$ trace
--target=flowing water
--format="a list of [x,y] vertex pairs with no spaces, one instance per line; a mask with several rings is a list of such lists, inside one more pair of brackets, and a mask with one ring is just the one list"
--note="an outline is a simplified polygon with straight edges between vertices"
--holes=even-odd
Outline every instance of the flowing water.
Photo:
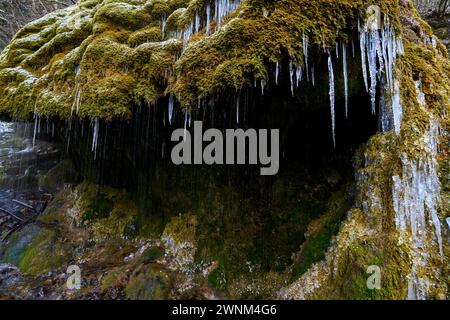
[[33,124],[0,122],[0,241],[6,238],[19,228],[33,220],[44,208],[46,204],[51,198],[50,187],[45,186],[46,175],[58,164],[60,154],[58,148],[47,142],[36,140],[34,147],[31,137]]

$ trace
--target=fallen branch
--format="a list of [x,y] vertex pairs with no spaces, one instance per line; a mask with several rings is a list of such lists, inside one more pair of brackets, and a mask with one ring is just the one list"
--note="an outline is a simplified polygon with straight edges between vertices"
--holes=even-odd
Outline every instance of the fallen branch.
[[25,222],[25,220],[19,217],[13,213],[6,209],[0,207],[0,211],[22,222]]

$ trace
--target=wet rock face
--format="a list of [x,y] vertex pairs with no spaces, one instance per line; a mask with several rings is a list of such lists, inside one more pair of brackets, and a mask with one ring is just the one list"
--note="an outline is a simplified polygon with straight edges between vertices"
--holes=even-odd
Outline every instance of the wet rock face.
[[55,1],[43,0],[39,1],[35,0],[0,0],[0,52],[5,47],[10,40],[21,27],[34,20],[57,9],[65,7],[76,2],[76,0],[69,0]]
[[[91,0],[39,20],[25,27],[0,56],[0,111],[25,117],[34,112],[34,133],[45,127],[47,116],[66,118],[66,148],[81,175],[97,182],[128,188],[137,204],[136,208],[122,193],[99,187],[77,188],[72,197],[78,200],[59,199],[56,205],[71,204],[50,220],[75,219],[78,228],[63,245],[55,230],[35,241],[21,269],[36,274],[67,264],[56,253],[50,265],[36,254],[36,248],[49,251],[54,241],[63,252],[70,249],[88,271],[89,293],[81,297],[121,297],[144,298],[189,297],[205,284],[230,297],[273,297],[284,284],[295,282],[280,294],[286,298],[357,298],[392,299],[415,298],[441,298],[446,289],[445,278],[448,273],[448,244],[441,235],[449,207],[435,205],[446,198],[445,178],[448,166],[448,123],[450,74],[447,51],[408,1],[376,1],[383,13],[380,30],[375,21],[366,18],[366,1],[230,1]],[[231,127],[282,128],[282,168],[278,177],[263,180],[250,168],[197,168],[173,166],[169,158],[171,130],[184,125],[188,131],[192,120],[203,119],[207,126],[223,129]],[[366,286],[366,271],[369,264],[383,268],[384,290],[370,292]],[[135,236],[156,237],[156,248],[164,247],[164,253],[143,252],[141,244],[127,241]],[[174,280],[175,290],[169,290],[167,283]],[[194,269],[204,271],[198,281]],[[437,276],[428,280],[424,273]],[[31,262],[43,268],[30,268]],[[115,272],[106,277],[113,265]]]

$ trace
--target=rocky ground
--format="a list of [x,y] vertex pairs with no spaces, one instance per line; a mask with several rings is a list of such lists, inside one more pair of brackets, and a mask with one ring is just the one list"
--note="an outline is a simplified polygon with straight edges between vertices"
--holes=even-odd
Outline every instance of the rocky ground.
[[[90,192],[94,186],[84,184],[75,188],[68,188],[60,192],[52,203],[37,221],[12,236],[0,249],[1,260],[9,262],[0,265],[0,297],[4,299],[177,299],[210,299],[215,297],[207,285],[205,277],[214,270],[214,266],[199,266],[194,264],[195,244],[191,232],[195,230],[190,217],[178,217],[173,219],[160,239],[139,239],[129,240],[123,236],[111,236],[125,226],[131,215],[124,215],[120,208],[123,199],[120,194],[113,194],[116,199],[113,211],[119,214],[103,219],[86,220],[86,192]],[[70,274],[66,271],[70,265],[77,265],[81,270],[81,290],[70,290],[67,285]]]

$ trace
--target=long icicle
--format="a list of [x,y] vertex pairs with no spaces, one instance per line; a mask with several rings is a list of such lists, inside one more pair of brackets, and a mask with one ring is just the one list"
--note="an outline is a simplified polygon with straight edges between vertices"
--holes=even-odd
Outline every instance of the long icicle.
[[364,82],[367,93],[369,91],[367,73],[367,68],[366,61],[367,63],[366,52],[366,32],[364,32],[361,28],[359,20],[358,23],[358,27],[360,31],[360,45],[361,55],[362,67]]
[[331,119],[332,125],[332,129],[333,143],[335,149],[336,147],[335,124],[335,89],[334,74],[331,54],[328,50],[328,60],[329,78],[329,82],[330,90],[329,88],[330,101]]
[[344,80],[345,108],[345,117],[348,118],[348,75],[347,56],[347,48],[345,43],[342,44],[343,58],[343,66]]

